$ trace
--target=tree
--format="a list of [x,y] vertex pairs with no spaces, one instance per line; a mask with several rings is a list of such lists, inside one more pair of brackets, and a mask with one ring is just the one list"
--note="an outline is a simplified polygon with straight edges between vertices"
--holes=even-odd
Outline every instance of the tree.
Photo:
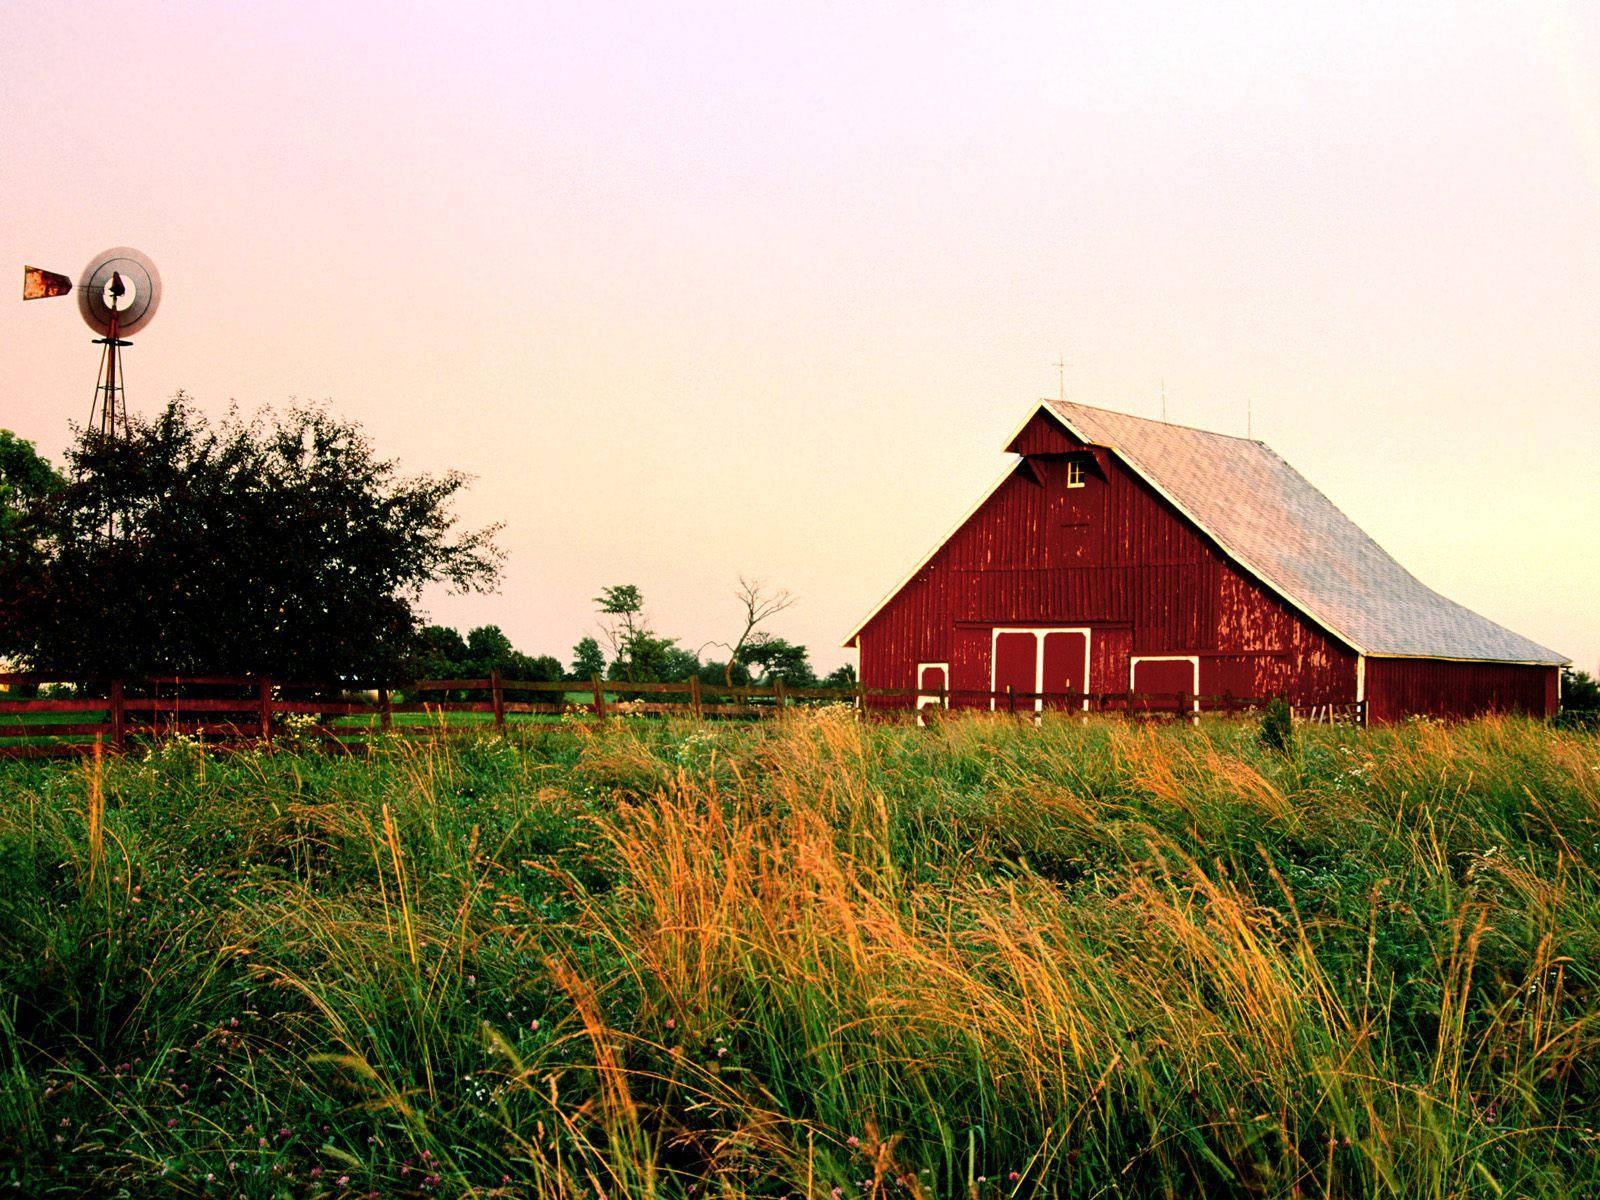
[[[48,534],[42,586],[22,603],[9,639],[31,667],[70,674],[261,673],[288,679],[401,675],[415,645],[417,596],[425,584],[442,581],[457,590],[488,590],[496,583],[501,555],[493,539],[499,527],[460,533],[449,506],[468,481],[463,474],[403,477],[392,460],[379,459],[358,427],[313,406],[243,420],[235,411],[214,427],[180,392],[154,420],[131,419],[127,435],[113,438],[83,429],[68,456],[67,482],[45,507]],[[114,536],[107,536],[107,514],[115,514]]]
[[43,584],[43,567],[48,555],[48,506],[64,485],[64,481],[46,460],[39,456],[33,444],[0,429],[0,656],[18,652],[22,647],[12,644],[7,632],[16,630],[21,608],[26,608],[27,597],[35,594]]
[[706,661],[702,667],[703,675],[709,677],[722,677],[729,687],[743,687],[751,684],[751,676],[748,668],[741,662],[724,663],[719,661]]
[[724,642],[710,642],[705,644],[720,646],[729,652],[728,662],[723,665],[725,685],[734,687],[733,667],[742,661],[742,652],[758,627],[773,616],[793,605],[797,600],[785,589],[770,594],[761,580],[747,580],[741,574],[735,596],[743,609],[743,628],[736,641],[731,644]]
[[607,586],[595,600],[600,614],[613,618],[601,625],[612,652],[612,662],[607,676],[615,680],[640,682],[661,680],[668,667],[668,652],[676,646],[676,639],[659,637],[654,634],[644,613],[642,593],[635,584]]
[[417,632],[405,674],[413,680],[454,678],[460,674],[460,665],[468,658],[467,643],[457,631],[448,627],[432,624],[424,627]]
[[858,681],[856,670],[852,664],[844,664],[827,675],[822,682],[822,686],[832,688],[855,688]]
[[603,675],[606,668],[605,656],[597,640],[591,636],[585,636],[573,647],[573,656],[571,678],[578,680],[588,680],[595,676]]
[[751,668],[760,668],[759,678],[768,683],[774,678],[782,678],[786,685],[797,687],[813,686],[816,682],[806,647],[793,644],[781,638],[758,635],[745,646],[740,655],[741,661]]
[[624,645],[647,625],[643,613],[642,593],[636,585],[626,584],[603,587],[601,595],[593,598],[599,612],[615,619],[601,623],[602,631],[609,643],[613,661],[622,658]]
[[470,630],[466,636],[467,662],[475,668],[472,674],[485,676],[507,664],[516,653],[511,641],[497,625],[484,625]]
[[[608,676],[611,680],[626,682],[663,682],[686,677],[698,668],[698,658],[677,646],[677,639],[660,637],[641,627],[624,640],[619,657],[611,663]],[[686,661],[693,665],[681,676],[674,673],[683,670]]]
[[1561,668],[1561,707],[1563,711],[1600,711],[1600,683],[1583,671],[1569,666]]

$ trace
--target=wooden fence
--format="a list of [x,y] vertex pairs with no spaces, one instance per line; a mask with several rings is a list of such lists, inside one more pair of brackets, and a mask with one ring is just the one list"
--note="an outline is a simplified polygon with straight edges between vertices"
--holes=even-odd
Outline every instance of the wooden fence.
[[[781,719],[797,707],[846,703],[868,720],[914,719],[920,724],[947,710],[992,710],[1025,716],[1045,712],[1098,712],[1141,718],[1183,718],[1202,713],[1233,717],[1255,712],[1265,701],[1251,698],[1181,694],[999,692],[961,689],[787,688],[780,679],[771,685],[734,687],[693,678],[675,683],[638,683],[607,680],[538,682],[490,678],[426,680],[395,687],[365,687],[349,683],[284,683],[257,677],[172,677],[76,680],[67,695],[22,699],[16,693],[57,683],[38,676],[0,673],[0,757],[50,757],[85,753],[98,745],[118,754],[133,745],[179,734],[225,743],[269,743],[286,736],[321,739],[353,748],[376,735],[423,737],[524,725],[557,716],[602,722],[622,716],[681,717],[696,719]],[[1362,722],[1362,705],[1334,704],[1307,710],[1314,719]]]

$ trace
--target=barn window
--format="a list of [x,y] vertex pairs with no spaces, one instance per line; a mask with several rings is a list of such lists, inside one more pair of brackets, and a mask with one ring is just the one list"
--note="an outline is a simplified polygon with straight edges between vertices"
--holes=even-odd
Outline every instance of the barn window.
[[1067,462],[1066,487],[1071,488],[1080,488],[1085,486],[1085,469],[1082,460],[1073,459]]

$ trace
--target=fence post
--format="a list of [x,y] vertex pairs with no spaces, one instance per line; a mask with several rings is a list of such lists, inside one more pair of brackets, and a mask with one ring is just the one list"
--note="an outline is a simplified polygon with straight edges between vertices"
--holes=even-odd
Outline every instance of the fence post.
[[858,679],[854,688],[858,721],[866,722],[866,691],[862,682]]
[[689,678],[690,692],[690,705],[694,719],[703,721],[703,702],[700,678],[697,673]]
[[392,730],[392,702],[389,689],[381,686],[378,691],[380,710],[380,728],[386,732]]
[[257,685],[258,719],[258,731],[260,739],[264,742],[270,742],[272,737],[271,720],[272,715],[271,684],[267,678],[259,676]]
[[775,676],[773,685],[776,716],[780,721],[785,717],[786,696],[786,690],[781,676]]
[[1005,689],[1008,703],[1008,711],[1014,715],[1016,707],[1015,693],[1012,685],[1008,684]]
[[504,703],[504,695],[500,673],[497,669],[493,669],[490,678],[494,725],[497,732],[504,734],[506,726],[506,719]]
[[597,718],[603,721],[606,717],[606,707],[603,692],[603,682],[599,674],[592,674],[591,679],[594,707]]
[[125,722],[124,689],[121,679],[112,682],[110,692],[110,714],[112,746],[114,752],[121,754],[125,748]]

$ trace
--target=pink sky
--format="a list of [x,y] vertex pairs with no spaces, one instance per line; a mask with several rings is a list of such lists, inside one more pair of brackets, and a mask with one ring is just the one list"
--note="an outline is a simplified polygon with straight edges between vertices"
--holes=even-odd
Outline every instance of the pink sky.
[[[735,575],[759,575],[802,596],[774,631],[809,644],[821,670],[851,658],[836,643],[995,477],[1004,440],[1032,400],[1056,391],[1055,359],[1065,352],[1072,399],[1157,416],[1164,380],[1171,420],[1240,433],[1252,398],[1256,431],[1428,585],[1596,670],[1600,631],[1600,7],[1585,5],[1211,6],[649,5],[119,5],[22,5],[0,41],[0,260],[76,273],[101,248],[132,244],[157,260],[166,286],[161,312],[126,357],[130,406],[147,414],[181,386],[208,411],[323,397],[411,470],[465,469],[479,477],[460,513],[471,524],[504,519],[511,564],[497,596],[427,598],[433,617],[458,626],[498,622],[524,650],[561,656],[594,624],[589,599],[610,582],[640,585],[657,627],[693,647],[733,632]],[[87,417],[97,353],[70,302],[0,302],[0,422],[58,457],[71,421]]]

